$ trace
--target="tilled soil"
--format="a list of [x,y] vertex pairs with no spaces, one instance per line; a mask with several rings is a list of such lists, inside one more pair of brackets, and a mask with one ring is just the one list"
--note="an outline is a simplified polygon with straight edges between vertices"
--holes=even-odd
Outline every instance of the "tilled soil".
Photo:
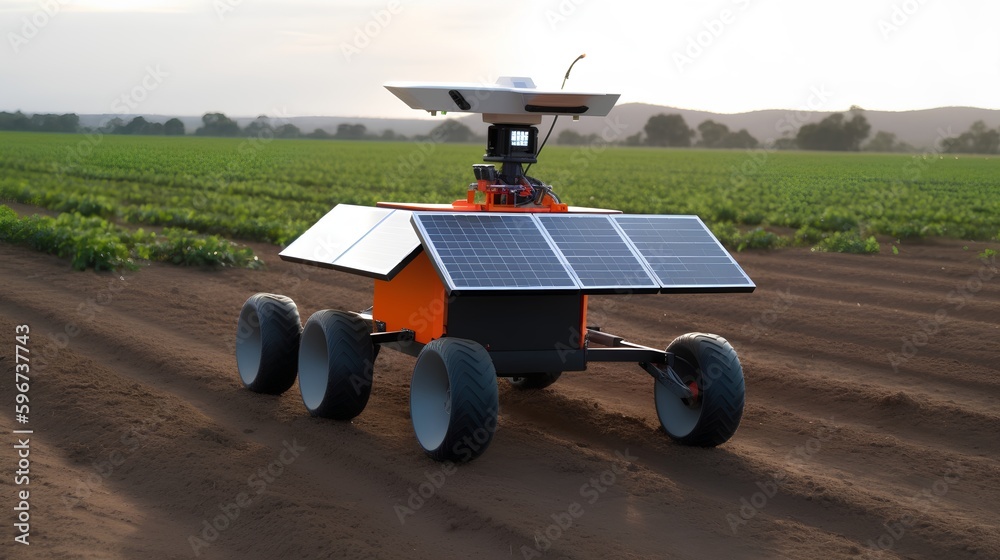
[[[269,266],[265,271],[208,271],[156,264],[126,275],[74,271],[61,259],[1,244],[0,330],[8,338],[0,347],[6,450],[0,458],[6,534],[0,557],[116,559],[247,558],[1000,558],[1000,276],[996,264],[977,259],[983,245],[945,241],[903,246],[899,255],[855,256],[787,250],[736,255],[758,286],[755,294],[592,296],[590,320],[632,341],[662,348],[685,331],[715,332],[728,338],[739,352],[747,382],[747,408],[734,439],[713,450],[676,445],[661,431],[653,405],[653,380],[634,364],[594,364],[585,372],[568,372],[548,390],[518,391],[500,379],[500,426],[490,449],[474,462],[456,467],[434,462],[418,448],[408,417],[408,385],[414,359],[386,350],[377,358],[373,391],[367,409],[350,423],[313,418],[304,409],[296,386],[279,398],[251,393],[240,385],[233,356],[236,318],[245,299],[255,292],[285,293],[297,302],[303,319],[322,308],[358,310],[371,305],[371,280],[279,261],[273,246],[253,245]],[[31,326],[30,422],[14,424],[14,327],[20,323]],[[15,486],[14,429],[30,428],[30,486]],[[15,490],[30,488],[30,547],[14,543]]]

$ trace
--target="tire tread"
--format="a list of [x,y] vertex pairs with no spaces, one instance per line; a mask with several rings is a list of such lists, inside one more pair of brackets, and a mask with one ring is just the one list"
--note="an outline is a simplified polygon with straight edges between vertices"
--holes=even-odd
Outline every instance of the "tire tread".
[[259,293],[250,297],[244,304],[244,310],[249,307],[254,308],[259,320],[261,354],[257,374],[251,383],[243,383],[247,388],[255,392],[275,395],[284,393],[295,383],[298,363],[298,347],[302,330],[301,320],[295,303],[289,297],[267,293]]
[[745,406],[745,382],[742,369],[736,352],[726,339],[717,335],[705,333],[688,333],[677,338],[668,346],[667,351],[676,352],[686,358],[693,358],[702,376],[706,370],[714,366],[719,366],[720,375],[704,388],[702,394],[702,411],[697,423],[690,433],[681,437],[677,437],[667,432],[673,440],[685,445],[707,447],[713,447],[728,441],[735,433],[739,427]]

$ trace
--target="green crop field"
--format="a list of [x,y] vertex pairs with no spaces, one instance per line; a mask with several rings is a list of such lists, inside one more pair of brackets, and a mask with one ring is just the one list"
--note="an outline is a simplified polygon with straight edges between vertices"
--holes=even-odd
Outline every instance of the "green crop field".
[[[231,239],[288,243],[337,203],[371,205],[380,200],[442,202],[464,197],[466,187],[473,179],[470,165],[481,162],[483,147],[475,145],[173,137],[141,137],[0,132],[0,198],[81,216],[64,219],[63,227],[105,228],[129,243],[134,234],[121,228],[173,226],[173,236],[218,235]],[[628,212],[694,214],[701,216],[725,244],[735,249],[801,244],[823,249],[862,252],[879,250],[874,234],[905,240],[936,236],[980,240],[994,239],[1000,231],[1000,158],[927,154],[917,156],[892,154],[716,151],[547,146],[530,174],[552,185],[565,203],[613,208]],[[25,225],[0,230],[2,239],[25,241]],[[192,262],[176,252],[161,254],[165,261]],[[219,239],[199,237],[202,245],[218,251]],[[136,259],[160,252],[128,249]],[[251,261],[222,259],[231,264]],[[21,239],[8,232],[20,230]]]

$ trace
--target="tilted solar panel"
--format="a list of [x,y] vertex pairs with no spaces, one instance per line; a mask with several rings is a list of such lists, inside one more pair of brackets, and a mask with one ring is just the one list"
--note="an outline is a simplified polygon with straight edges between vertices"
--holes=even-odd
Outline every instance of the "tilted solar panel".
[[659,291],[660,285],[606,215],[547,214],[535,216],[577,278],[581,287],[588,293],[612,293],[625,291],[653,293]]
[[656,276],[663,292],[735,291],[753,291],[755,285],[736,262],[697,216],[631,215],[614,215],[609,218],[621,229],[631,244]]
[[335,207],[280,253],[280,257],[284,260],[335,269],[383,280],[389,280],[416,255],[420,247],[420,241],[409,222],[410,212],[405,210],[365,207],[341,204]]
[[541,291],[557,293],[578,291],[579,287],[564,263],[539,228],[538,222],[529,214],[417,212],[412,215],[413,224],[449,292],[465,294],[502,291]]
[[560,293],[579,291],[584,293],[657,292],[729,292],[754,291],[753,283],[697,216],[532,214],[489,213],[414,212],[411,220],[448,291],[462,294],[520,290]]

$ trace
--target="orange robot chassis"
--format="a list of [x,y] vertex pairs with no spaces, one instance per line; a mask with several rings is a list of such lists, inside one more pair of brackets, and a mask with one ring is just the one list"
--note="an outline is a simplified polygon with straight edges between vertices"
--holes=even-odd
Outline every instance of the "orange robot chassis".
[[339,204],[280,253],[282,259],[372,278],[373,306],[365,311],[320,310],[302,324],[295,303],[285,296],[265,293],[251,295],[242,308],[237,325],[236,360],[241,382],[252,391],[280,395],[298,382],[303,404],[312,415],[347,421],[363,412],[372,389],[372,374],[380,348],[389,348],[417,357],[410,383],[410,416],[419,446],[435,460],[464,462],[482,455],[493,439],[499,420],[498,378],[506,378],[516,389],[537,390],[553,384],[565,372],[585,371],[589,362],[634,362],[652,377],[654,407],[665,433],[680,444],[715,447],[731,438],[740,424],[745,400],[744,377],[735,350],[723,337],[704,333],[683,333],[662,350],[630,342],[587,323],[589,295],[753,292],[753,282],[696,215],[629,215],[613,210],[569,206],[559,199],[552,187],[526,174],[539,152],[537,127],[542,115],[606,116],[618,95],[538,91],[527,78],[502,78],[498,85],[456,84],[390,84],[386,87],[411,107],[431,111],[481,112],[490,125],[484,164],[477,164],[465,198],[446,204],[379,202],[374,208]]

